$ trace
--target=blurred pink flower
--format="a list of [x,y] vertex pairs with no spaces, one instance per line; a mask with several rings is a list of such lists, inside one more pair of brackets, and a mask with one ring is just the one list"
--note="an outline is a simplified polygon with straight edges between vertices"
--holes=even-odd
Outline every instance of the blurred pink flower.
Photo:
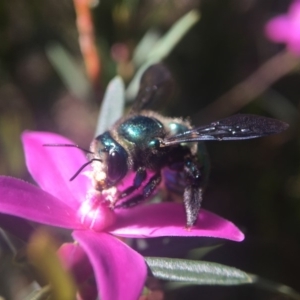
[[290,5],[288,13],[283,15],[280,15],[272,19],[266,24],[265,28],[265,32],[269,39],[275,42],[284,43],[287,45],[287,49],[291,52],[297,55],[300,55],[300,1],[296,0]]
[[[196,225],[190,230],[184,229],[185,215],[183,205],[172,203],[165,203],[149,205],[141,205],[131,209],[112,211],[103,204],[95,202],[90,192],[93,190],[89,178],[81,174],[73,182],[69,181],[70,176],[86,162],[84,154],[76,148],[51,148],[41,146],[45,144],[69,144],[73,142],[56,134],[27,132],[22,136],[27,166],[33,178],[39,184],[40,188],[15,178],[0,176],[0,213],[8,214],[45,224],[61,227],[73,230],[72,236],[79,244],[64,244],[58,252],[65,266],[73,271],[78,283],[82,283],[95,275],[96,285],[88,296],[81,295],[82,299],[94,299],[97,285],[101,300],[118,299],[128,300],[137,299],[141,292],[147,275],[147,268],[143,257],[113,235],[123,237],[146,238],[165,236],[203,236],[228,239],[238,241],[243,240],[244,236],[232,223],[220,217],[202,209]],[[91,205],[87,211],[86,204]]]

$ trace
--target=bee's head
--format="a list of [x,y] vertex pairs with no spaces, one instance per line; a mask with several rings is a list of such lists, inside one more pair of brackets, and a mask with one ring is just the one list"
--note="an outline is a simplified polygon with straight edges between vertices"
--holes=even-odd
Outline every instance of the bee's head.
[[81,172],[87,165],[92,165],[92,176],[94,183],[94,188],[100,191],[109,188],[117,184],[126,174],[128,170],[128,165],[127,163],[128,155],[125,149],[118,143],[112,138],[109,132],[105,132],[94,139],[90,146],[90,150],[87,150],[77,145],[73,144],[45,144],[42,146],[61,147],[75,147],[82,150],[87,153],[89,157],[89,161],[82,165],[77,171],[70,179],[70,181],[74,180]]
[[94,139],[91,145],[90,149],[93,154],[89,155],[91,160],[94,184],[96,189],[101,191],[115,185],[119,181],[126,175],[128,169],[127,164],[127,158],[128,156],[124,148],[113,139],[109,133],[110,132],[105,132],[104,134],[100,135]]

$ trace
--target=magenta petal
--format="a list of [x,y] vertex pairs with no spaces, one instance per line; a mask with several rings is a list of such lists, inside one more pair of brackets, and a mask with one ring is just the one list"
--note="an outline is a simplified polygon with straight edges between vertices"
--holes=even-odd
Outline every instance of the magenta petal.
[[143,288],[147,273],[146,265],[142,256],[130,248],[124,243],[110,235],[103,233],[97,233],[90,231],[75,231],[73,234],[74,239],[77,240],[88,256],[93,267],[97,283],[99,295],[101,300],[130,300],[137,299],[141,293]]
[[72,229],[79,229],[82,227],[77,221],[75,212],[69,207],[56,198],[35,186],[15,178],[0,176],[0,213],[8,214],[45,224]]
[[290,22],[288,18],[284,16],[278,16],[267,23],[265,27],[265,32],[269,39],[276,42],[283,42],[287,40],[288,38],[290,27]]
[[57,253],[64,267],[74,276],[76,283],[78,287],[78,292],[77,299],[84,299],[89,300],[96,299],[98,294],[96,285],[94,280],[94,276],[93,269],[88,258],[86,254],[82,248],[78,243],[65,243],[58,249]]
[[287,45],[287,49],[292,53],[299,56],[300,54],[300,36],[298,41],[292,41]]
[[48,192],[74,208],[77,208],[79,204],[83,200],[90,185],[90,181],[85,175],[81,174],[71,182],[69,180],[82,165],[87,161],[82,151],[76,148],[64,147],[44,147],[43,144],[74,144],[71,141],[57,134],[42,132],[25,132],[22,136],[24,147],[27,167],[33,177],[42,189]]
[[116,223],[108,229],[112,234],[125,237],[138,237],[142,238],[147,237],[174,236],[183,236],[188,237],[197,236],[201,236],[227,239],[237,241],[242,241],[244,237],[243,233],[232,223],[214,214],[203,209],[200,212],[196,225],[190,229],[185,228],[186,219],[183,205],[174,203],[160,203],[162,204],[142,205],[126,210],[121,210],[117,211],[117,215],[118,215]]
[[289,12],[288,15],[291,20],[299,21],[298,22],[299,25],[300,11],[300,2],[299,0],[297,1],[297,0],[295,1],[291,4],[289,8]]
[[88,258],[84,251],[80,245],[76,243],[65,243],[58,249],[57,253],[61,260],[63,265],[66,269],[71,271],[76,280],[76,282],[81,283],[85,281],[90,277],[93,276],[93,270]]

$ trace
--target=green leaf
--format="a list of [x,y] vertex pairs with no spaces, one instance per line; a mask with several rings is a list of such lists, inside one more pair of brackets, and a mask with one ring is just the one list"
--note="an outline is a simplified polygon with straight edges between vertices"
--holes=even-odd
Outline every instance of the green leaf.
[[153,48],[158,41],[160,37],[160,36],[159,32],[155,29],[152,28],[147,31],[143,37],[139,42],[135,48],[133,55],[132,62],[133,62],[135,66],[139,66],[143,64],[146,60],[148,56],[149,52],[149,49],[153,49]]
[[204,256],[213,251],[222,246],[222,244],[218,244],[218,245],[209,246],[205,247],[193,248],[195,249],[190,250],[186,258],[190,259],[191,260],[199,260],[203,258]]
[[176,281],[200,285],[236,285],[249,283],[253,282],[250,276],[244,272],[235,268],[215,263],[210,262],[186,260],[182,259],[159,258],[151,257],[146,257],[145,259],[153,274],[156,278],[172,281]]
[[177,44],[184,36],[190,29],[200,18],[200,14],[195,10],[191,10],[176,22],[164,36],[157,41],[152,49],[148,54],[143,65],[139,69],[134,77],[128,86],[126,92],[126,99],[129,101],[134,99],[137,93],[139,87],[140,79],[145,70],[151,65],[159,62],[163,60],[174,48]]
[[46,300],[50,299],[51,291],[51,289],[49,285],[47,285],[40,289],[37,289],[30,293],[24,300]]
[[155,60],[151,60],[149,61],[148,61],[141,66],[135,74],[135,75],[127,87],[125,97],[127,102],[129,102],[133,101],[136,96],[140,85],[140,81],[143,74],[147,68],[154,64],[160,62]]
[[254,285],[264,290],[275,293],[280,294],[287,296],[292,299],[299,300],[300,298],[300,294],[296,291],[288,286],[287,286],[283,284],[274,282],[263,278],[256,275],[249,274],[250,278],[251,278]]
[[95,133],[95,137],[102,133],[113,125],[123,114],[125,97],[124,94],[124,85],[123,81],[120,76],[117,76],[111,80],[106,90],[103,101],[101,109],[99,115]]
[[166,57],[174,48],[177,44],[185,35],[191,28],[195,23],[197,23],[200,18],[200,14],[196,10],[192,10],[186,14],[182,17],[175,23],[173,25],[167,33],[157,42],[155,46],[149,54],[148,57],[149,60],[155,60],[160,61]]

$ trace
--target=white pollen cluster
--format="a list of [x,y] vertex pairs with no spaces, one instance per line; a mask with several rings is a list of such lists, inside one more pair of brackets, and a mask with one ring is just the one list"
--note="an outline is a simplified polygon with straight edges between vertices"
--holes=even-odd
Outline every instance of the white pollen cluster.
[[99,182],[105,180],[106,178],[106,173],[102,171],[98,171],[100,172],[95,172],[94,175],[94,179]]
[[102,191],[102,196],[104,200],[105,201],[109,202],[111,207],[113,208],[114,205],[117,199],[117,193],[118,191],[116,187],[112,187],[108,189]]

